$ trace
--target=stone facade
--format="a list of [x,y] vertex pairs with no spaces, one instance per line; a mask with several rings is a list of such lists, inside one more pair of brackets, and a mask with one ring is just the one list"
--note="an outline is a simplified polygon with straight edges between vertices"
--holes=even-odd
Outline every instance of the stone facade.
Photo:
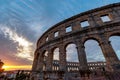
[[[34,55],[34,60],[32,70],[33,71],[32,75],[36,77],[39,77],[39,79],[37,78],[34,80],[43,80],[43,68],[45,68],[48,73],[51,74],[53,66],[53,52],[55,48],[59,48],[59,68],[58,68],[61,74],[62,73],[67,74],[67,64],[68,64],[66,60],[66,46],[71,43],[74,43],[77,47],[79,63],[80,64],[78,69],[81,70],[85,71],[89,70],[89,65],[87,62],[84,44],[87,40],[91,39],[96,40],[101,48],[106,61],[106,70],[109,71],[115,71],[120,69],[115,65],[119,66],[119,60],[115,52],[112,47],[111,42],[110,44],[109,38],[114,35],[119,36],[120,36],[120,3],[115,3],[117,4],[112,4],[99,8],[94,9],[86,12],[81,13],[65,20],[55,25],[45,32],[39,39],[37,43],[37,48]],[[71,30],[67,32],[66,30],[68,27],[72,29]],[[56,37],[55,34],[57,31],[58,35]],[[47,55],[45,55],[45,53],[47,50]],[[46,64],[43,63],[46,62]],[[66,77],[66,75],[63,76]],[[61,76],[60,74],[59,77]],[[46,72],[45,74],[47,74]],[[65,78],[64,80],[66,80]]]
[[[89,70],[93,71],[97,71],[96,70],[104,68],[105,70],[106,66],[106,62],[100,62],[102,61],[98,62],[89,62],[87,63],[88,65]],[[77,72],[75,71],[79,72],[79,63],[77,62],[67,62],[66,66],[67,72]],[[52,66],[52,71],[59,71],[59,61],[57,60],[53,60],[53,64],[52,62],[53,68]],[[46,64],[46,63],[45,62],[45,64]]]

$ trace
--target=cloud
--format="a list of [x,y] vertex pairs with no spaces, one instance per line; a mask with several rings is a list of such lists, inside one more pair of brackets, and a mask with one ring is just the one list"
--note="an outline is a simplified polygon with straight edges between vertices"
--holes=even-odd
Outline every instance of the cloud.
[[0,25],[1,28],[0,29],[4,34],[4,35],[7,39],[8,37],[10,41],[11,40],[18,45],[17,48],[17,52],[16,56],[21,58],[25,58],[29,60],[33,60],[33,56],[30,54],[33,54],[33,47],[32,49],[33,43],[29,41],[25,38],[22,36],[17,34],[15,30],[13,30],[8,27],[4,25]]
[[76,46],[75,44],[69,44],[66,48],[66,54],[67,58],[66,56],[67,61],[74,62],[78,62],[78,55],[77,51]]
[[86,41],[84,45],[85,45],[85,50],[88,63],[89,62],[103,61],[105,61],[105,59],[103,55],[102,51],[97,41],[91,39],[91,40]]
[[24,0],[21,0],[22,4],[23,3],[28,7],[33,10],[35,10],[32,6],[28,4],[29,3]]

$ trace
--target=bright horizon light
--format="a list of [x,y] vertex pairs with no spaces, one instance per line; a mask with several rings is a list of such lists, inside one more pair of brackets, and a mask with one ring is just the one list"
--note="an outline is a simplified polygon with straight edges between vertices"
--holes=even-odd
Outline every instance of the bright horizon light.
[[20,65],[22,66],[14,65],[5,65],[2,67],[5,71],[18,70],[31,70],[32,66],[33,65]]

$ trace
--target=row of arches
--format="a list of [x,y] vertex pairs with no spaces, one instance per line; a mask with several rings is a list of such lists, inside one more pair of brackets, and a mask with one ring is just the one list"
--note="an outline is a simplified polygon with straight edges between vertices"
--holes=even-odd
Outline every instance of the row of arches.
[[[89,62],[104,61],[105,61],[105,59],[102,52],[101,47],[100,47],[98,42],[96,40],[90,39],[91,40],[87,40],[84,45],[85,46],[85,50],[87,58],[88,63]],[[69,62],[78,62],[79,60],[78,59],[78,55],[76,47],[77,46],[73,43],[71,43],[67,45],[66,48],[66,61]],[[120,36],[112,36],[109,38],[109,42],[110,41],[112,46],[118,57],[120,60],[120,45],[119,44],[120,40]],[[59,48],[55,48],[52,53],[54,54],[52,54],[53,56],[53,60],[59,60]],[[48,51],[45,51],[44,53],[44,57],[47,57],[48,55]]]
[[[66,62],[77,62],[81,65],[79,65],[79,69],[88,69],[88,65],[87,62],[94,62],[101,61],[105,61],[108,66],[109,64],[108,68],[111,70],[114,69],[110,66],[113,65],[115,63],[119,63],[120,56],[120,48],[119,43],[120,39],[120,35],[118,34],[110,35],[112,36],[108,38],[109,35],[113,33],[114,33],[114,31],[106,34],[102,34],[96,35],[98,34],[82,37],[83,38],[77,37],[76,40],[74,36],[74,38],[68,38],[64,39],[67,40],[62,42],[63,43],[57,43],[47,46],[46,46],[42,48],[38,48],[36,51],[35,57],[33,65],[34,65],[33,68],[35,70],[42,70],[43,68],[43,62],[47,62],[46,63],[44,66],[46,67],[46,70],[51,70],[53,65],[53,61],[56,60],[60,61],[59,62],[59,70],[66,70]],[[117,30],[116,33],[118,33]]]

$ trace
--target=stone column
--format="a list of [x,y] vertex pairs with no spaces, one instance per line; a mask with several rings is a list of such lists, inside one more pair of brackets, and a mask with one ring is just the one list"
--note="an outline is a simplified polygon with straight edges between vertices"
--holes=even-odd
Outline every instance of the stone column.
[[59,51],[60,64],[59,66],[61,71],[66,71],[66,49],[65,51],[64,46],[60,46]]
[[66,77],[66,71],[67,71],[66,68],[66,48],[65,50],[63,45],[62,44],[59,48],[59,60],[60,58],[59,65],[59,70],[60,68],[59,76],[60,80],[64,80],[63,79],[63,75],[65,75],[64,77]]
[[119,60],[117,56],[110,43],[110,41],[109,41],[105,38],[103,36],[102,43],[101,41],[100,46],[102,50],[104,56],[106,60],[108,66],[108,70],[112,71],[111,70],[113,71],[115,68],[115,66],[118,62],[119,64]]
[[65,24],[62,24],[60,29],[59,30],[59,36],[60,36],[64,35],[66,31],[65,26]]
[[37,70],[36,74],[37,72],[36,77],[36,79],[34,80],[43,80],[43,63],[44,65],[43,59],[43,55],[41,53],[38,57]]
[[39,56],[39,53],[36,52],[34,55],[34,59],[32,67],[32,73],[30,77],[31,80],[34,78],[35,80],[36,77],[37,69],[39,58],[38,60]]
[[47,60],[47,64],[46,65],[47,71],[52,71],[53,59],[53,54],[51,50],[49,48],[48,52],[48,56],[46,60]]
[[112,11],[111,14],[114,20],[115,19],[117,19],[113,21],[119,21],[120,19],[119,15],[120,16],[119,12],[117,8],[113,7],[112,9],[111,7]]
[[73,25],[72,26],[72,30],[73,30],[77,31],[81,29],[80,24],[80,22],[78,21],[76,21],[72,23]]
[[89,14],[88,16],[89,18],[88,19],[90,26],[91,27],[95,27],[99,26],[95,19],[93,14]]
[[32,67],[32,71],[36,71],[38,63],[38,59],[39,55],[38,54],[40,53],[35,53],[34,58],[34,59]]
[[44,59],[41,53],[38,57],[38,62],[37,69],[38,71],[42,71],[43,69],[44,60],[42,59]]
[[86,57],[85,48],[83,44],[79,42],[79,43],[76,44],[77,48],[76,46],[78,53],[79,65],[80,63],[79,68],[80,70],[84,70],[84,71],[88,70],[87,60]]

